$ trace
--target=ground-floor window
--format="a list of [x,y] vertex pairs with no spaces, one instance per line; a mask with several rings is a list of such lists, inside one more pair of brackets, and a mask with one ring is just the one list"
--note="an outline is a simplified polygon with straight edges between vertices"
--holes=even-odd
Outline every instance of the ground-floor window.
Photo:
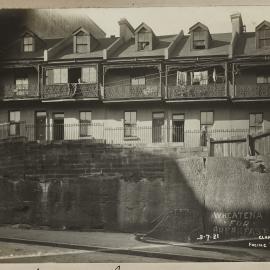
[[80,117],[79,121],[80,125],[80,137],[84,137],[92,135],[91,134],[91,122],[92,118],[91,111],[82,111],[81,110],[79,118]]
[[174,114],[172,117],[172,141],[175,142],[184,142],[184,114]]
[[124,137],[128,138],[129,137],[136,137],[136,129],[137,115],[136,111],[125,111],[124,114]]
[[250,113],[249,118],[249,129],[250,133],[254,133],[252,134],[259,132],[263,130],[263,114],[261,113]]
[[10,124],[9,133],[11,136],[19,136],[20,134],[20,111],[10,111],[9,114],[9,120]]

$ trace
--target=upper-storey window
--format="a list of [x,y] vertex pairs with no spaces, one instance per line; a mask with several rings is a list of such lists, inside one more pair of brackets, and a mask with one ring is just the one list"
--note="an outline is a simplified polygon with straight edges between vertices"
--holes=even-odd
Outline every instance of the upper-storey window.
[[133,77],[135,78],[131,78],[131,84],[132,86],[136,86],[145,85],[146,83],[146,78],[144,77]]
[[77,53],[81,53],[88,52],[89,50],[89,36],[85,33],[82,31],[80,31],[76,36],[76,51]]
[[96,67],[84,67],[81,69],[81,73],[82,83],[97,83],[97,72]]
[[199,30],[197,30],[193,32],[193,48],[196,49],[205,49],[206,47],[205,35],[205,31]]
[[23,38],[23,51],[26,52],[33,52],[34,50],[34,40],[32,36],[28,34],[26,34]]
[[259,48],[270,47],[270,28],[266,26],[262,27],[259,31],[258,29],[258,46]]
[[144,50],[148,48],[150,44],[150,33],[144,28],[142,28],[138,34],[138,50]]
[[261,84],[270,83],[270,76],[266,75],[257,75],[257,84]]
[[16,83],[16,90],[27,90],[29,85],[29,83],[28,78],[16,78],[15,85]]

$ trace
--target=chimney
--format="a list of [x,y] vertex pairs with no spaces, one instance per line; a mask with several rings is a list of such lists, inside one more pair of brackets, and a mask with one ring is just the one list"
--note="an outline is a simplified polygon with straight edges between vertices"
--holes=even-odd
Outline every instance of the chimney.
[[236,13],[231,15],[232,29],[232,34],[234,37],[236,33],[239,34],[241,34],[243,31],[243,23],[242,18],[240,13]]
[[120,29],[120,38],[123,38],[124,41],[128,41],[130,38],[134,38],[134,29],[131,25],[127,20],[128,19],[123,18],[117,23],[119,23]]

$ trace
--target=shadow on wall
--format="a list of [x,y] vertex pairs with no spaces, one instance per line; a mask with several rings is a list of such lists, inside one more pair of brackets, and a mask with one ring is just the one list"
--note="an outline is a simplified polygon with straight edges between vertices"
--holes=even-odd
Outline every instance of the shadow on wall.
[[[250,237],[269,232],[270,221],[269,216],[270,203],[268,196],[270,190],[269,175],[248,171],[242,158],[203,158],[203,153],[197,152],[180,152],[176,149],[143,149],[122,147],[100,144],[88,144],[84,142],[70,142],[43,144],[18,142],[16,147],[16,143],[0,144],[0,152],[7,153],[12,157],[12,152],[23,153],[24,166],[18,165],[18,171],[12,159],[8,155],[5,161],[0,160],[0,168],[4,176],[0,182],[0,223],[25,223],[35,225],[46,225],[54,228],[84,230],[101,229],[109,231],[143,232],[152,237],[177,241],[194,241],[207,234],[212,236],[218,234],[220,238],[229,238]],[[266,158],[266,162],[270,165],[270,158]],[[13,163],[13,171],[9,168]]]

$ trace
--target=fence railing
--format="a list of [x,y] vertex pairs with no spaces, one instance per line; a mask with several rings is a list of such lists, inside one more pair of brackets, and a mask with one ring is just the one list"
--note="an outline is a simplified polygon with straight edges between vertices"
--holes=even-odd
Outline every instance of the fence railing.
[[239,97],[243,98],[244,97],[248,98],[255,97],[270,97],[270,84],[265,83],[263,84],[255,84],[237,85],[236,83],[235,90],[235,97]]
[[67,83],[65,84],[44,85],[41,91],[41,97],[45,99],[66,98],[97,98],[99,97],[98,88],[98,84],[82,83]]
[[25,137],[29,141],[50,141],[73,140],[93,140],[99,142],[110,144],[129,144],[133,145],[144,144],[173,144],[187,148],[194,147],[207,146],[210,138],[217,141],[220,140],[238,139],[245,138],[249,133],[249,131],[245,129],[235,129],[227,130],[223,129],[209,130],[205,133],[200,130],[185,130],[183,126],[168,126],[164,125],[150,126],[116,127],[108,127],[103,123],[96,123],[52,124],[44,125],[26,124],[24,121],[19,123],[8,123],[0,124],[0,139],[4,139],[19,136]]
[[210,83],[212,84],[202,85],[185,85],[167,86],[168,96],[169,99],[188,98],[204,98],[225,97],[227,96],[226,92],[225,83]]
[[107,99],[119,99],[140,98],[154,98],[161,97],[161,91],[160,86],[156,85],[140,85],[136,86],[130,85],[118,85],[116,86],[105,86],[104,91],[104,98]]
[[39,98],[38,85],[36,84],[18,85],[12,84],[10,85],[6,85],[3,87],[4,91],[4,95],[3,98],[12,99],[17,99],[34,98]]

